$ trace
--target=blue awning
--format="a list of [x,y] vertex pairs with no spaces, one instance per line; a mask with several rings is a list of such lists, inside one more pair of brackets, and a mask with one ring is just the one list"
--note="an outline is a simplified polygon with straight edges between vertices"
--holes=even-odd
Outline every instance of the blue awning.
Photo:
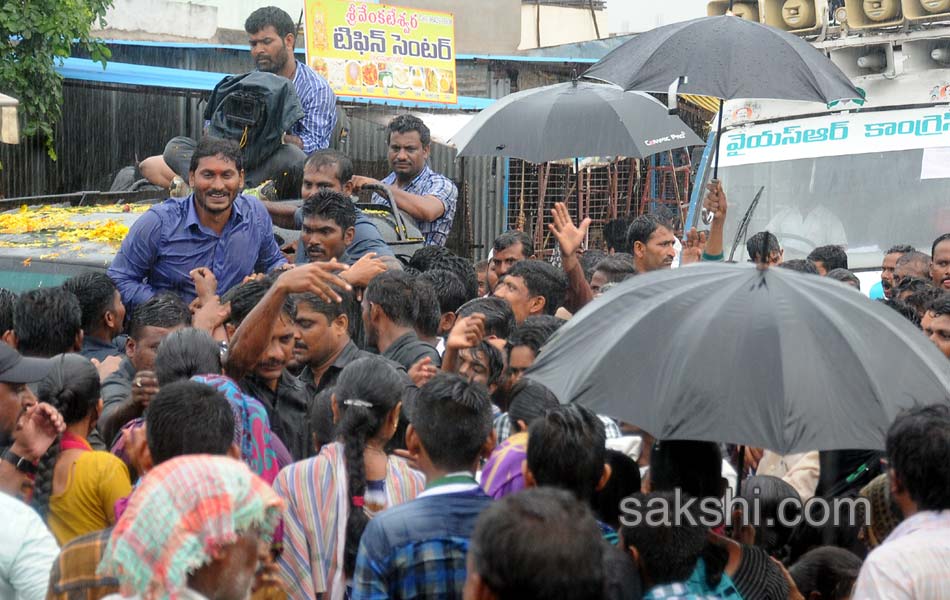
[[[57,71],[67,80],[96,82],[106,84],[157,87],[169,89],[199,91],[211,91],[219,81],[229,74],[124,63],[108,62],[104,70],[100,63],[88,59],[66,58],[57,66]],[[494,103],[493,99],[462,96],[458,97],[458,104],[449,104],[341,96],[337,96],[341,102],[421,109],[461,110],[474,111],[481,110]]]

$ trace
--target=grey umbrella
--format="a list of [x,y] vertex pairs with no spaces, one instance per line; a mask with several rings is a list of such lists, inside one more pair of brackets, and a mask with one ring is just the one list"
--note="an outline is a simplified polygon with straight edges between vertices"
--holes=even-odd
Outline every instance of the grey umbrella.
[[532,162],[538,162],[588,156],[626,156],[640,158],[661,152],[692,145],[703,145],[703,141],[677,117],[668,115],[666,107],[648,94],[625,92],[617,86],[590,82],[576,81],[525,90],[505,97],[480,113],[450,140],[456,146],[459,155],[487,155],[516,157]]
[[563,402],[580,402],[593,410],[637,425],[660,439],[689,439],[733,443],[772,449],[780,453],[844,449],[883,449],[885,430],[900,410],[922,404],[950,402],[950,363],[920,331],[889,307],[870,300],[843,284],[782,269],[760,270],[751,265],[705,265],[639,275],[592,302],[567,323],[546,346],[526,376],[547,385]]
[[864,98],[862,94],[832,61],[802,38],[766,25],[733,16],[717,16],[700,18],[657,28],[637,36],[615,49],[585,72],[583,77],[617,84],[627,90],[666,92],[679,76],[687,79],[678,87],[681,92],[720,98],[719,125],[716,132],[722,132],[722,101],[741,98],[780,99],[829,103],[835,100]]

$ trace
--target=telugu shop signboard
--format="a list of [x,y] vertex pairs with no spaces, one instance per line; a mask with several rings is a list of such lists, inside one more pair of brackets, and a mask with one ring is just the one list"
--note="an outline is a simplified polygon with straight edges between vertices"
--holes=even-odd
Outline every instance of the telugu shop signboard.
[[455,72],[454,19],[451,14],[354,1],[334,0],[305,0],[306,19],[307,63],[318,73],[326,79],[337,95],[456,104],[457,100]]

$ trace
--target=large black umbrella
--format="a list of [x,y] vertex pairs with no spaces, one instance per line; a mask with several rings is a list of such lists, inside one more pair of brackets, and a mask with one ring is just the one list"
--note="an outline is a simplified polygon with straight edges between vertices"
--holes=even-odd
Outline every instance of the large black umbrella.
[[570,320],[545,347],[526,376],[547,385],[564,403],[575,402],[641,427],[659,439],[690,439],[744,444],[784,453],[844,449],[883,449],[886,429],[900,410],[922,404],[950,403],[950,363],[920,331],[889,307],[870,300],[842,283],[781,269],[760,270],[751,265],[705,265],[639,275],[592,302]]
[[[652,92],[668,92],[673,82],[682,76],[687,79],[678,87],[681,92],[720,98],[718,135],[721,131],[723,100],[746,98],[795,100],[828,103],[838,100],[862,98],[863,94],[853,85],[846,75],[823,54],[805,40],[785,31],[734,16],[717,16],[700,18],[657,28],[636,36],[608,54],[584,73],[584,77],[617,84],[625,89]],[[716,153],[716,172],[719,165]]]
[[452,138],[460,156],[483,155],[516,157],[532,162],[543,162],[568,158],[595,156],[624,156],[641,158],[657,153],[693,145],[702,145],[703,141],[677,117],[669,115],[665,106],[647,94],[626,92],[618,86],[584,81],[575,81],[525,90],[505,97],[481,112]]

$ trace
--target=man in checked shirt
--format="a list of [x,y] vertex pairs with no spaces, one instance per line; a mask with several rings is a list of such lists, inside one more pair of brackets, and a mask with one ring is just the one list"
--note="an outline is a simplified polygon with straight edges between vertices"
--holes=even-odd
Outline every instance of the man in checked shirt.
[[[380,182],[368,177],[354,176],[352,182],[355,190],[367,185],[382,185],[386,187],[400,209],[416,220],[427,245],[444,246],[453,222],[458,194],[457,188],[450,179],[432,170],[427,164],[431,140],[430,131],[421,119],[410,114],[403,114],[394,118],[388,125],[388,158],[392,172]],[[377,204],[388,204],[387,200],[375,194],[372,201]]]

